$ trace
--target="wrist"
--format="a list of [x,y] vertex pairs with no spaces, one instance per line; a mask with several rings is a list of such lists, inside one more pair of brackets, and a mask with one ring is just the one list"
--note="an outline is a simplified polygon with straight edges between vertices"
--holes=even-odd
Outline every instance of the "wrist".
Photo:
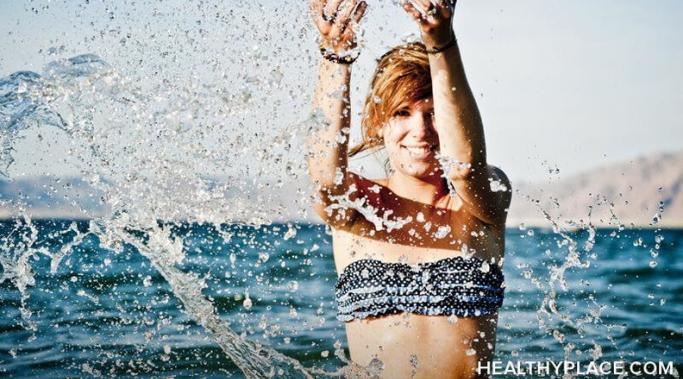
[[434,46],[432,47],[426,46],[426,53],[429,55],[433,55],[441,53],[457,45],[457,41],[454,35],[451,40],[446,43],[442,45]]
[[448,44],[455,39],[455,35],[452,29],[447,30],[449,31],[438,32],[428,33],[430,34],[422,33],[422,40],[425,45],[428,49],[433,49],[444,46]]
[[319,47],[321,55],[328,61],[344,65],[349,65],[355,62],[358,57],[361,51],[354,47],[347,50],[341,49],[335,49],[328,47],[326,47],[324,43],[321,43]]

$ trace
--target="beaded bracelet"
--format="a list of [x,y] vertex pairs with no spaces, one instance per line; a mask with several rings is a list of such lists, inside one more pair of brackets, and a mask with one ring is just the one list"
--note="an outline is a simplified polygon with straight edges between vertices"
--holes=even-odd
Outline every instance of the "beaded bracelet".
[[320,45],[320,51],[323,57],[328,60],[340,64],[352,64],[358,57],[360,55],[360,51],[353,51],[349,53],[345,54],[338,54]]
[[441,47],[436,47],[432,49],[428,48],[426,48],[426,53],[429,54],[437,54],[442,52],[450,48],[451,47],[455,46],[457,40],[456,39],[454,35],[451,40],[448,43]]

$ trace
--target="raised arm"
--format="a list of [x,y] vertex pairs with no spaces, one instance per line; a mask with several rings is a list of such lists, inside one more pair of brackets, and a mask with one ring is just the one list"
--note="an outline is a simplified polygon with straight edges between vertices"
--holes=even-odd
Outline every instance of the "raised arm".
[[416,0],[404,1],[403,7],[415,20],[420,28],[423,41],[428,49],[431,75],[436,128],[440,142],[440,154],[443,158],[445,173],[469,211],[482,221],[491,224],[499,224],[504,223],[511,197],[510,184],[504,173],[499,169],[487,164],[485,140],[482,120],[475,99],[469,86],[452,26],[452,20],[455,0],[451,6],[448,0]]
[[308,140],[309,153],[308,160],[309,173],[318,189],[321,201],[314,205],[316,211],[325,222],[332,225],[342,223],[353,216],[350,209],[331,211],[329,207],[334,202],[333,197],[348,193],[352,180],[347,171],[347,156],[350,121],[350,85],[352,56],[347,54],[356,47],[356,39],[354,27],[361,19],[366,9],[366,3],[353,0],[311,0],[311,11],[314,22],[320,32],[320,41],[326,56],[321,58],[318,78],[313,101],[314,112],[318,115],[320,123]]

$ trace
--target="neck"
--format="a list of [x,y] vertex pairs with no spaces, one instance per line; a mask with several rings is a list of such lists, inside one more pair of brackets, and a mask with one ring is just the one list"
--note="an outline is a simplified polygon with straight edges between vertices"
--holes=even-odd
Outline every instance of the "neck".
[[399,173],[396,173],[389,177],[387,183],[388,188],[399,196],[405,198],[428,205],[437,206],[439,201],[445,197],[449,193],[445,180],[440,176],[436,175],[423,178],[417,178]]

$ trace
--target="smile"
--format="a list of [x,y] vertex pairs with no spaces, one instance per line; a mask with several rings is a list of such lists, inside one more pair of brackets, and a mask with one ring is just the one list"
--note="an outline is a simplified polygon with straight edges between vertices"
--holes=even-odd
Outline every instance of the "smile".
[[418,158],[425,158],[430,156],[434,150],[434,146],[429,145],[415,146],[407,146],[401,145],[401,148],[407,151],[411,157]]

